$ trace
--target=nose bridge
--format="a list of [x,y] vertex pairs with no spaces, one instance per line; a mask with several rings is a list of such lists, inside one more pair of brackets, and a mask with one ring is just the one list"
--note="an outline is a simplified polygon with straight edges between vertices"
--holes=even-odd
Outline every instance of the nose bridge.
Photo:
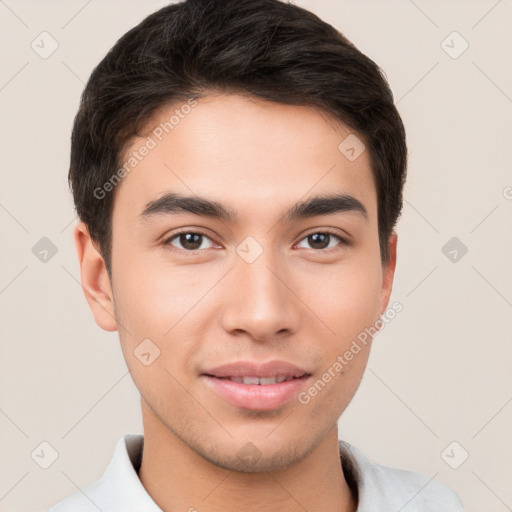
[[235,264],[235,270],[242,287],[245,291],[244,295],[248,295],[247,298],[256,304],[261,303],[261,305],[270,304],[274,302],[280,298],[284,298],[284,287],[282,280],[278,279],[280,272],[280,265],[276,265],[277,258],[271,249],[267,249],[254,261],[249,263],[241,257]]
[[283,330],[296,331],[299,316],[297,301],[286,285],[287,278],[283,260],[271,246],[265,247],[254,239],[247,238],[238,246],[231,277],[233,281],[232,292],[227,303],[223,321],[226,330],[242,330],[250,333],[253,337],[261,339],[274,335]]

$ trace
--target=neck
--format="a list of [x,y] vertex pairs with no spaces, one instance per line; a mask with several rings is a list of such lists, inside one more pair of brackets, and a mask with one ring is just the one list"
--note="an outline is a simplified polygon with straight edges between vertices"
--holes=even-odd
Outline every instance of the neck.
[[344,476],[339,454],[337,424],[332,428],[316,448],[303,459],[292,466],[276,471],[246,473],[229,470],[214,464],[199,454],[161,423],[149,406],[141,399],[144,424],[144,446],[139,478],[154,502],[165,512],[180,510],[194,512],[224,512],[228,510],[239,510],[243,503],[244,511],[257,512],[291,512],[321,510],[327,512],[356,512],[357,504]]

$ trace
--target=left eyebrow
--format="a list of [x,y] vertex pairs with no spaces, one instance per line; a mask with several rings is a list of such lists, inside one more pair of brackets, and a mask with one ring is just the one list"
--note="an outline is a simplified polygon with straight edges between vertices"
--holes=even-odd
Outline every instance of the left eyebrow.
[[368,213],[364,205],[357,199],[352,196],[344,194],[334,194],[330,195],[315,196],[304,201],[297,203],[291,207],[285,215],[285,220],[291,222],[306,218],[323,215],[328,215],[343,212],[355,212],[359,213],[368,221]]
[[[198,196],[186,196],[176,193],[168,193],[146,204],[145,208],[139,216],[142,221],[159,214],[178,214],[182,212],[187,212],[200,216],[204,216],[221,220],[226,222],[235,223],[238,217],[235,211],[219,202]],[[295,204],[285,213],[284,218],[287,222],[295,222],[305,218],[335,214],[341,212],[358,212],[368,221],[368,213],[365,207],[358,199],[346,194],[332,194],[312,197]]]

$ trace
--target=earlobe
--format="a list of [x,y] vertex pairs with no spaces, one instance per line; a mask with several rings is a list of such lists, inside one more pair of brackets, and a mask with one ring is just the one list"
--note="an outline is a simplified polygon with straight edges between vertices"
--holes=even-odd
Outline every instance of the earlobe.
[[74,233],[74,240],[80,267],[81,283],[87,301],[93,313],[96,323],[103,329],[107,331],[117,331],[112,290],[110,281],[103,258],[91,237],[88,229],[85,223],[80,222],[75,226]]
[[381,293],[380,315],[384,314],[388,305],[392,290],[393,283],[396,264],[397,242],[398,237],[395,231],[393,231],[388,242],[388,260],[383,267],[383,279]]

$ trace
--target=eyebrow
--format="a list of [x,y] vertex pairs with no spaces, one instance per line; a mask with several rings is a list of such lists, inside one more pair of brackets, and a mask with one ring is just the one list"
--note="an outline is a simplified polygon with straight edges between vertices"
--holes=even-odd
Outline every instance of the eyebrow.
[[[168,215],[186,212],[231,223],[236,223],[238,218],[235,211],[222,203],[199,196],[186,196],[176,193],[168,193],[146,204],[145,208],[139,216],[142,220],[148,220],[154,216],[164,214]],[[358,199],[346,194],[331,194],[312,197],[294,204],[284,215],[284,221],[291,222],[316,216],[327,215],[343,212],[355,212],[361,214],[367,221],[368,213],[365,207]]]

